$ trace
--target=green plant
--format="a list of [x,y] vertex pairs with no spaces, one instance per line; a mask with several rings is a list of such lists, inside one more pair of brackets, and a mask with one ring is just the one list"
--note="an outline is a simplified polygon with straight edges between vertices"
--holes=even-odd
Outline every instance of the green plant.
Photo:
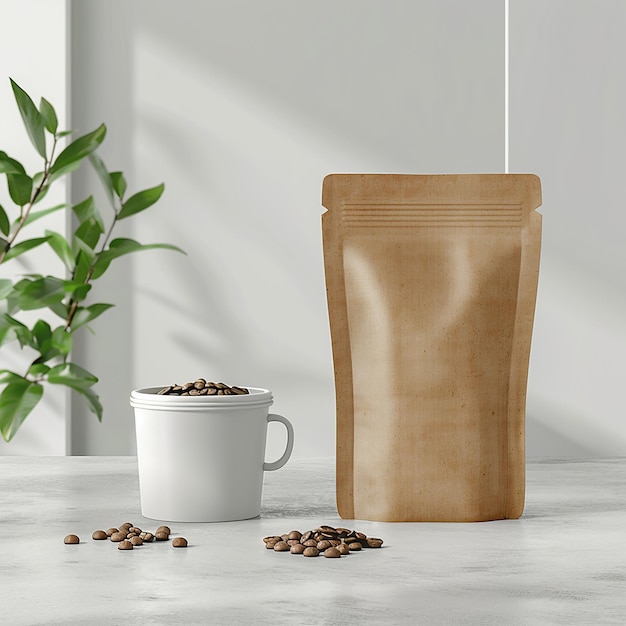
[[[106,272],[112,261],[124,255],[141,250],[160,248],[183,251],[170,244],[143,245],[129,238],[112,238],[113,230],[119,221],[140,213],[158,201],[164,189],[163,184],[126,196],[127,183],[122,171],[109,172],[96,152],[105,137],[105,125],[73,140],[59,152],[59,146],[72,131],[58,131],[58,120],[53,106],[42,97],[38,108],[22,88],[10,79],[15,99],[30,141],[43,161],[43,169],[31,177],[20,162],[0,150],[0,173],[6,176],[9,196],[14,206],[10,212],[0,205],[0,266],[43,245],[49,245],[63,263],[66,275],[62,277],[30,273],[13,280],[0,277],[0,348],[11,341],[19,342],[21,349],[30,351],[28,369],[22,374],[0,368],[0,430],[5,440],[10,441],[42,397],[45,383],[67,386],[83,396],[90,410],[101,420],[104,409],[93,387],[98,378],[70,360],[74,334],[114,305],[106,303],[86,303],[94,282]],[[72,206],[62,204],[42,209],[35,208],[44,200],[51,185],[79,167],[87,158],[103,183],[113,213],[106,224],[92,196]],[[37,220],[53,212],[71,209],[73,215],[71,232],[66,236],[46,229],[43,236],[24,238],[24,230]],[[30,327],[18,318],[25,312],[48,309],[53,312],[44,316],[60,322],[56,325],[40,318]]]

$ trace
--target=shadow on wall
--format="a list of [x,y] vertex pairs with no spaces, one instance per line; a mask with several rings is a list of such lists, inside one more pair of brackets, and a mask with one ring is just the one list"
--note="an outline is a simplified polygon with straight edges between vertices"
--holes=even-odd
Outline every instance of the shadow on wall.
[[533,394],[528,397],[526,425],[527,456],[532,457],[541,456],[579,458],[607,456],[607,451],[612,451],[621,445],[610,428],[596,422],[591,422],[589,416],[582,412],[577,412],[564,404],[557,404],[554,399],[541,395]]

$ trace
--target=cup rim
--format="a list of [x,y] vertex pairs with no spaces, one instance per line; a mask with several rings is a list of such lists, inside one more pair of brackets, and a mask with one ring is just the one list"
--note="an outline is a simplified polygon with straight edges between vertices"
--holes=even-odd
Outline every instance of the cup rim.
[[161,395],[157,392],[165,386],[144,387],[132,390],[130,396],[130,406],[141,408],[177,408],[181,407],[186,408],[214,407],[233,408],[244,406],[268,406],[273,404],[273,398],[270,390],[262,388],[246,386],[250,393],[238,395],[205,395],[191,396]]

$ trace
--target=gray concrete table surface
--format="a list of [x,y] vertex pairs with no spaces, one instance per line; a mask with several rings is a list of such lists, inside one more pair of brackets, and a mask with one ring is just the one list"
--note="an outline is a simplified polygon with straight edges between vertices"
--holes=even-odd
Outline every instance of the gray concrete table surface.
[[[291,460],[282,470],[266,473],[261,517],[246,521],[225,523],[171,523],[172,536],[184,535],[191,543],[187,549],[173,549],[168,541],[123,552],[109,541],[93,541],[90,533],[129,521],[148,531],[160,524],[142,517],[135,457],[0,457],[0,620],[7,625],[247,624],[296,625],[393,624],[457,625],[626,624],[626,458],[586,460],[536,459],[527,464],[527,504],[522,519],[476,523],[385,523],[339,519],[334,503],[334,459]],[[351,528],[385,539],[384,547],[355,553],[339,559],[306,558],[264,549],[263,536],[313,528],[322,524]],[[65,545],[62,538],[71,532],[81,536],[80,545]]]

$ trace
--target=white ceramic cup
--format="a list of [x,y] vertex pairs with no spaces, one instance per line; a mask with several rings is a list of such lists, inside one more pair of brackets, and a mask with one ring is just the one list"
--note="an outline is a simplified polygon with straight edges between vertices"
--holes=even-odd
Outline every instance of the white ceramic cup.
[[[232,521],[257,517],[260,513],[264,471],[280,469],[289,460],[293,447],[293,426],[284,416],[269,413],[269,407],[273,402],[271,391],[264,389],[248,387],[250,394],[218,396],[174,396],[157,394],[159,386],[131,391],[130,404],[134,407],[141,506],[142,515],[152,519],[177,522],[209,522]],[[287,429],[286,450],[276,462],[265,463],[267,425],[271,421],[281,422]]]

